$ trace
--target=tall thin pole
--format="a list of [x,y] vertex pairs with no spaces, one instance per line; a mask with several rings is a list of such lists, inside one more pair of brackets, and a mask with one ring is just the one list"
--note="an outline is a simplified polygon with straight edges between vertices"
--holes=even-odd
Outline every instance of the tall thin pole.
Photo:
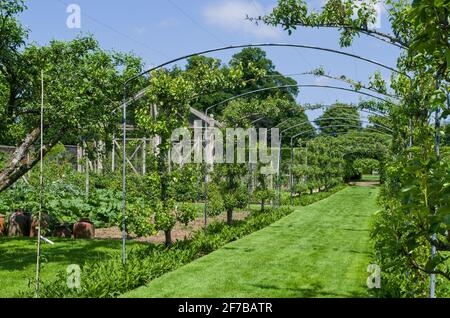
[[116,136],[114,132],[112,140],[112,147],[111,164],[111,169],[114,174],[115,170],[115,148]]
[[294,193],[293,184],[293,173],[292,169],[294,158],[294,154],[293,139],[291,139],[291,145],[290,143],[291,149],[291,161],[289,169],[289,173],[290,191],[290,204],[293,205],[293,197]]
[[276,180],[276,201],[276,205],[278,208],[281,204],[280,182],[280,163],[281,159],[282,143],[282,132],[280,135],[280,147],[278,153],[277,171]]
[[[434,148],[436,157],[439,162],[440,159],[440,129],[441,125],[440,118],[440,111],[438,107],[435,112],[435,143]],[[431,274],[430,275],[430,298],[434,298],[436,297],[435,293],[436,285],[436,277],[434,273],[433,273]],[[436,256],[437,252],[436,246],[432,244],[431,249],[431,257],[433,260]],[[435,232],[432,236],[433,241],[437,239]],[[436,83],[436,88],[439,89],[439,86],[437,80]],[[435,213],[435,207],[433,207],[434,211]]]
[[90,169],[88,153],[87,147],[87,143],[84,139],[83,141],[83,147],[84,151],[83,151],[85,163],[85,196],[86,200],[89,199],[90,191]]
[[127,116],[126,114],[127,110],[126,93],[126,83],[124,86],[123,115],[122,123],[123,127],[123,137],[122,154],[123,158],[122,167],[122,218],[123,216],[122,225],[122,262],[124,266],[126,263],[126,241],[127,237],[126,228],[126,154],[127,156],[126,147],[127,138],[126,123]]
[[146,176],[146,171],[147,153],[147,140],[144,136],[143,142],[142,157],[142,175]]
[[253,183],[253,167],[252,163],[249,162],[249,174],[248,187],[249,191],[248,200],[248,213],[250,217],[251,211],[251,199],[254,192]]
[[40,268],[41,246],[41,223],[43,204],[43,147],[44,115],[44,73],[42,69],[41,74],[41,103],[40,126],[40,198],[38,220],[38,230],[37,251],[36,272],[36,276],[35,297],[37,298],[39,297],[40,279]]
[[[204,174],[203,178],[204,184],[204,234],[206,237],[207,233],[207,201],[208,203],[207,196],[207,185],[208,179],[207,181],[208,168],[208,164],[206,158],[204,158]],[[206,138],[206,132],[208,127],[208,123],[206,121],[205,123],[205,132],[204,134],[202,144],[203,142],[204,155],[206,152],[206,147],[207,143]],[[206,112],[206,117],[207,115],[207,110]]]

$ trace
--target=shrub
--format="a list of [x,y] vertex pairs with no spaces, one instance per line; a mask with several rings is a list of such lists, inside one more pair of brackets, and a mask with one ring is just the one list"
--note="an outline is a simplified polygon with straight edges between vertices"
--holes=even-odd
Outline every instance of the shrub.
[[[318,192],[311,194],[305,195],[301,195],[298,197],[294,197],[292,202],[294,206],[306,206],[322,200],[327,198],[332,195],[346,188],[346,185],[338,185],[324,192]],[[287,205],[291,203],[290,198],[290,194],[284,192],[281,198],[282,204],[286,204]]]
[[[201,230],[196,232],[190,240],[178,241],[168,249],[161,244],[138,247],[131,250],[128,255],[126,267],[122,265],[119,253],[113,253],[108,260],[100,262],[87,261],[82,268],[81,289],[69,289],[66,284],[67,274],[61,270],[56,281],[50,282],[42,282],[40,296],[44,298],[111,298],[146,284],[152,280],[168,272],[176,269],[231,242],[263,228],[293,212],[290,208],[283,207],[278,209],[268,209],[264,212],[256,212],[244,221],[234,222],[231,227],[219,222],[214,222],[209,225],[206,237]],[[19,294],[20,297],[32,297],[34,293],[30,290]]]

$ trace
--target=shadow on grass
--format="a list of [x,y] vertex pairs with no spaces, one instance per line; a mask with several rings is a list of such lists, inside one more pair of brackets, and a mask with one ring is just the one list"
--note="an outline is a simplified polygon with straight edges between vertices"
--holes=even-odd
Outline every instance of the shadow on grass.
[[370,230],[368,229],[363,229],[347,228],[338,228],[336,229],[344,231],[357,232],[370,232]]
[[249,285],[251,286],[263,289],[279,291],[289,291],[295,293],[295,297],[300,298],[363,298],[368,296],[364,294],[359,292],[342,292],[328,291],[324,290],[323,285],[319,283],[314,283],[309,286],[311,287],[297,288],[291,288],[284,286],[269,285],[263,284],[259,284]]
[[[55,239],[55,245],[50,245],[43,243],[41,251],[42,259],[44,263],[49,262],[63,264],[83,264],[88,260],[104,260],[121,251],[121,241],[89,240]],[[0,270],[5,270],[9,271],[20,270],[36,263],[36,239],[22,238],[0,238]],[[129,247],[136,246],[144,243],[130,242]]]
[[221,248],[224,250],[240,251],[248,253],[254,252],[257,250],[254,248],[238,248],[230,246],[225,246]]

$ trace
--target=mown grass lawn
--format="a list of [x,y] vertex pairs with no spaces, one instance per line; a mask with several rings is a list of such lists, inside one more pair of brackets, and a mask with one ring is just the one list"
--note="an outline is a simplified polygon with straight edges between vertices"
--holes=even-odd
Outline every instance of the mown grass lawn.
[[217,251],[153,281],[149,284],[124,295],[126,297],[230,297],[234,298],[255,297],[369,297],[366,285],[367,271],[370,260],[369,226],[371,217],[377,210],[375,201],[378,190],[376,187],[350,187],[327,199],[306,207],[299,208],[293,213],[269,227],[228,245]]
[[[42,248],[42,252],[43,264],[41,273],[43,281],[52,281],[56,279],[58,271],[65,270],[68,265],[73,264],[83,265],[87,260],[103,260],[113,253],[121,251],[121,241],[97,240],[79,240],[75,241],[70,239],[54,239],[55,245],[51,245],[43,243]],[[32,279],[34,283],[36,260],[36,239],[0,238],[0,298],[6,298],[15,297],[18,293],[27,289],[29,280]],[[137,244],[143,244],[136,242],[128,242],[128,246],[132,247]]]

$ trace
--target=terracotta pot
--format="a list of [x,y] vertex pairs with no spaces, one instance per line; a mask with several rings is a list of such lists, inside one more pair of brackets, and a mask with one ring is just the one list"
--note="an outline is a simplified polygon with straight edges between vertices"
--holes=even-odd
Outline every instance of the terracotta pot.
[[30,235],[30,231],[31,217],[30,215],[21,211],[17,211],[10,216],[9,221],[8,232],[8,236],[13,237],[19,237],[28,236]]
[[6,230],[5,215],[0,214],[0,236],[2,236],[6,234]]
[[65,238],[71,238],[72,234],[71,227],[67,222],[56,227],[55,234],[56,237]]
[[80,221],[74,224],[73,231],[74,240],[75,239],[94,239],[95,237],[95,227],[93,223],[88,219],[80,219]]
[[[51,230],[52,219],[51,218],[47,213],[43,212],[41,216],[41,235],[49,235]],[[38,235],[38,216],[36,216],[32,218],[32,220],[30,230],[30,237],[37,237]]]

